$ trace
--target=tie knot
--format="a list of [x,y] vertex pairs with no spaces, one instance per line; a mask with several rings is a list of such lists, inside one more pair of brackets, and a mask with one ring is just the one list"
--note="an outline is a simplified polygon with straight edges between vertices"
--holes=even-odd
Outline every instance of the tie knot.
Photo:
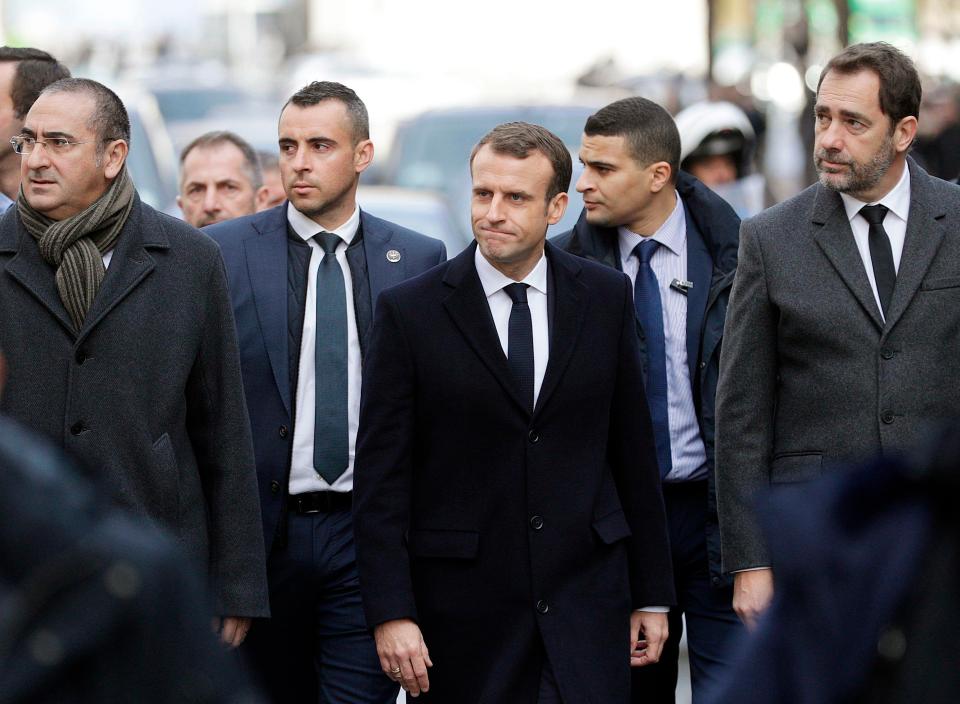
[[503,288],[510,297],[514,304],[527,302],[527,292],[528,284],[522,283],[512,283]]
[[325,231],[317,234],[315,237],[325,254],[333,254],[341,240],[341,238],[335,234]]
[[875,205],[873,206],[865,206],[861,208],[860,213],[868,222],[871,225],[882,225],[885,217],[888,211],[887,207],[883,205]]
[[642,265],[648,265],[654,253],[661,244],[651,238],[644,238],[633,250],[633,254],[637,257]]

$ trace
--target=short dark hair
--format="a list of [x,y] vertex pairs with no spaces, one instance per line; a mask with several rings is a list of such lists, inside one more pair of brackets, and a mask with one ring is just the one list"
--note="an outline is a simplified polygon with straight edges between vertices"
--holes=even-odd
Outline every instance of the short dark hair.
[[130,123],[128,114],[123,103],[115,93],[104,85],[94,80],[83,78],[65,78],[47,86],[40,95],[59,93],[84,94],[91,96],[94,100],[94,108],[87,126],[93,130],[99,142],[98,153],[102,153],[104,142],[121,139],[130,144]]
[[672,117],[665,109],[656,103],[643,97],[636,96],[616,101],[602,108],[588,118],[583,131],[588,136],[624,136],[631,156],[637,163],[644,167],[657,162],[667,162],[671,169],[671,180],[676,182],[680,166],[681,142],[678,130]]
[[57,81],[70,77],[70,70],[47,52],[34,48],[1,46],[0,51],[0,62],[17,62],[10,90],[10,96],[16,118],[22,120],[44,88]]
[[564,193],[568,190],[572,174],[572,159],[569,151],[560,138],[542,126],[523,122],[510,122],[499,125],[485,135],[473,148],[470,158],[471,169],[476,154],[487,144],[495,153],[508,155],[518,159],[525,159],[533,152],[540,152],[550,161],[553,171],[553,178],[548,186],[545,200],[549,201],[559,193]]
[[352,89],[338,82],[326,81],[314,81],[297,91],[285,104],[283,109],[292,104],[298,107],[309,107],[317,105],[323,100],[336,99],[343,103],[352,125],[354,144],[369,138],[369,119],[366,107],[363,102]]
[[224,130],[206,132],[193,140],[181,151],[179,162],[181,169],[180,179],[182,184],[183,177],[182,168],[189,153],[198,148],[209,148],[224,144],[231,144],[237,148],[243,156],[245,165],[245,170],[254,190],[259,189],[263,184],[262,166],[258,154],[248,142],[238,135],[232,132]]
[[846,75],[854,74],[867,70],[874,72],[878,77],[880,85],[879,92],[880,111],[891,119],[891,129],[905,117],[911,116],[918,117],[922,94],[921,78],[913,62],[906,54],[884,41],[851,45],[832,58],[822,70],[818,81],[817,94],[826,75],[831,71]]

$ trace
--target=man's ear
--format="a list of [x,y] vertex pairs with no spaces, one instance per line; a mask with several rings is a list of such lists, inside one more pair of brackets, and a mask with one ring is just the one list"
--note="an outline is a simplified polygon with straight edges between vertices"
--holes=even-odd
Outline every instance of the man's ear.
[[657,193],[672,183],[673,170],[668,162],[663,161],[652,163],[649,167],[651,174],[651,183],[650,188],[652,192]]
[[903,153],[907,151],[913,143],[917,133],[918,127],[918,122],[916,117],[912,116],[908,116],[901,119],[894,129],[893,139],[895,148],[898,153]]
[[373,160],[374,152],[374,147],[371,140],[367,139],[358,143],[355,148],[354,156],[356,173],[360,174],[369,167]]
[[549,225],[553,225],[560,221],[564,214],[570,198],[566,192],[562,192],[555,195],[550,201],[547,206],[547,220]]
[[102,168],[104,169],[104,176],[108,179],[113,179],[118,175],[123,167],[129,148],[126,140],[118,139],[110,142],[105,148],[103,154]]
[[266,209],[269,201],[270,193],[268,186],[262,186],[255,192],[255,207],[256,213]]

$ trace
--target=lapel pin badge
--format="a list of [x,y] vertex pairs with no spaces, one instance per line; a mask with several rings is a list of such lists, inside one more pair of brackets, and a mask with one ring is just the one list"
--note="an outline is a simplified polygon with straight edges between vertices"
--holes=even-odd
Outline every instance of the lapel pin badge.
[[398,263],[401,259],[401,254],[398,250],[392,249],[386,253],[386,258],[389,262],[394,263]]

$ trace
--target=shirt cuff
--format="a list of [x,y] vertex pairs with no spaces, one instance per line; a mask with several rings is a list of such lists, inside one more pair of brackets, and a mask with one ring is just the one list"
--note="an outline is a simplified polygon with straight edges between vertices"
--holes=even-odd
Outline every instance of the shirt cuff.
[[647,606],[635,610],[635,611],[653,613],[669,613],[671,607],[663,606]]

